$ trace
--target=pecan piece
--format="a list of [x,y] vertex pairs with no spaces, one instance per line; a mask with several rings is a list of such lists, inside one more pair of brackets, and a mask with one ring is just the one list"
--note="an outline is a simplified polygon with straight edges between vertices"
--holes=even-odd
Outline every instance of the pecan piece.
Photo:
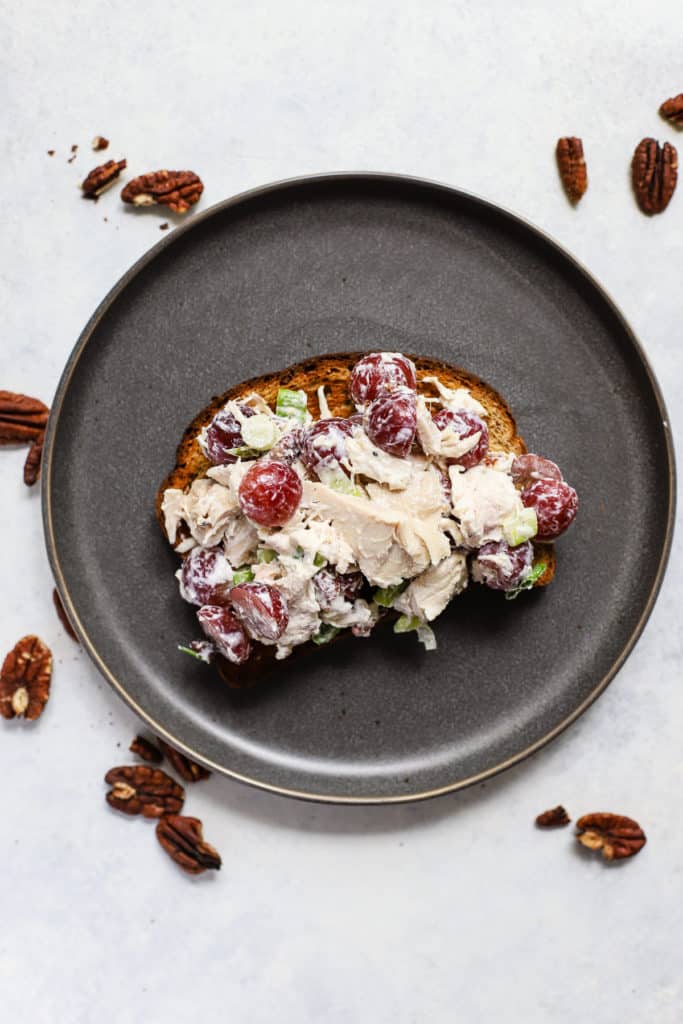
[[677,126],[683,127],[683,92],[669,99],[662,103],[659,109],[660,115],[673,124]]
[[215,849],[203,840],[203,823],[197,818],[178,815],[170,815],[162,818],[156,826],[156,833],[159,843],[168,854],[182,869],[191,874],[200,874],[209,869],[221,869],[221,857]]
[[67,633],[75,642],[80,643],[79,639],[72,626],[61,601],[58,591],[54,587],[53,592],[53,601],[57,614],[64,629]]
[[188,757],[159,738],[159,746],[170,762],[175,771],[187,782],[197,782],[208,778],[212,773]]
[[49,413],[49,408],[37,399],[21,394],[0,390],[0,444],[6,444],[32,442],[38,439],[44,431]]
[[204,188],[202,181],[193,171],[177,171],[159,170],[136,177],[125,186],[121,193],[121,201],[138,206],[145,206],[159,204],[167,206],[174,212],[180,214],[184,213],[199,200]]
[[587,190],[588,183],[586,165],[583,150],[582,139],[575,137],[561,137],[558,141],[556,148],[556,155],[558,167],[563,186],[568,197],[572,203],[578,203]]
[[636,855],[646,843],[646,836],[637,822],[625,816],[604,812],[600,812],[582,816],[577,822],[577,841],[590,850],[601,850],[604,858],[609,861],[622,859]]
[[545,828],[549,828],[566,826],[571,820],[565,809],[562,805],[560,805],[541,813],[536,817],[535,822],[538,827]]
[[672,198],[677,182],[677,149],[666,141],[662,147],[654,138],[644,138],[635,149],[632,161],[632,180],[634,192],[640,209],[647,214],[657,214],[664,211]]
[[23,475],[24,483],[28,486],[33,486],[39,478],[40,474],[45,435],[44,430],[33,443],[27,455],[24,466]]
[[138,734],[131,743],[129,750],[144,760],[148,762],[159,764],[163,761],[163,755],[156,745],[146,738]]
[[166,814],[173,814],[181,810],[184,802],[184,790],[180,785],[161,769],[143,765],[130,765],[111,768],[105,776],[105,782],[113,787],[105,796],[110,806],[117,810],[130,815],[142,814],[145,818],[159,818]]
[[100,135],[96,135],[92,141],[91,146],[94,151],[102,151],[107,149],[109,145],[109,140],[105,137]]
[[81,187],[85,198],[97,200],[104,191],[113,185],[127,165],[127,160],[116,161],[111,160],[92,169],[83,181]]
[[37,636],[29,635],[19,640],[5,658],[0,675],[0,714],[8,720],[16,716],[23,716],[30,721],[40,716],[49,698],[52,670],[52,652]]

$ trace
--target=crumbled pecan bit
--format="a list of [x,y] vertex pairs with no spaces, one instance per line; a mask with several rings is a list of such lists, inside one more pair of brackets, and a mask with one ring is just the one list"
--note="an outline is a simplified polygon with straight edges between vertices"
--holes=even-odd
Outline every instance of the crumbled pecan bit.
[[0,675],[0,714],[8,720],[16,716],[22,716],[29,720],[37,719],[41,714],[49,698],[52,670],[52,652],[37,636],[27,635],[20,640],[5,658]]
[[93,138],[91,145],[94,151],[102,151],[107,149],[109,145],[109,140],[101,135],[98,135]]
[[159,738],[158,742],[161,749],[168,759],[172,766],[183,779],[188,782],[197,782],[208,778],[212,773]]
[[34,486],[40,476],[42,457],[45,435],[44,430],[33,443],[30,448],[25,461],[23,473],[24,483],[28,486]]
[[50,149],[47,151],[47,155],[51,157],[55,155],[55,151],[54,149]]
[[113,787],[106,795],[107,801],[112,808],[130,815],[142,814],[145,818],[159,818],[166,814],[173,814],[181,810],[184,802],[184,789],[160,768],[153,768],[148,765],[129,765],[111,768],[105,776],[105,782]]
[[586,164],[583,151],[582,139],[574,137],[563,137],[558,140],[556,151],[556,156],[560,175],[565,192],[572,203],[577,203],[585,193],[588,187]]
[[64,629],[67,633],[75,642],[80,643],[79,639],[72,626],[69,620],[59,595],[58,591],[54,587],[53,592],[53,601],[57,614]]
[[561,804],[538,815],[536,819],[536,825],[542,828],[549,828],[566,826],[571,820],[565,809]]
[[159,230],[164,231],[165,231],[169,228],[169,224],[168,222],[164,222],[159,225]]
[[147,762],[159,764],[163,761],[163,755],[156,745],[145,737],[137,735],[131,743],[129,750]]
[[673,124],[679,127],[683,127],[683,92],[669,99],[662,103],[659,109],[660,115]]
[[96,200],[104,191],[113,185],[127,165],[127,160],[117,161],[111,160],[92,169],[82,183],[81,188],[85,198]]
[[72,154],[67,161],[69,164],[73,163],[76,158],[78,149],[78,144],[72,144],[70,148]]
[[183,214],[200,199],[204,187],[202,181],[193,171],[177,171],[159,170],[136,177],[125,186],[121,193],[121,201],[138,206],[162,204],[167,206],[175,213]]
[[221,858],[217,851],[203,839],[203,829],[202,822],[196,818],[178,815],[169,815],[162,818],[156,826],[156,833],[159,843],[168,854],[182,869],[191,874],[200,874],[209,869],[219,870],[221,866]]
[[5,444],[23,443],[36,441],[44,431],[49,413],[49,408],[37,399],[21,394],[0,390],[0,445]]
[[632,162],[632,182],[635,195],[641,210],[648,215],[664,212],[672,197],[677,183],[677,149],[666,141],[662,147],[654,138],[645,138],[637,145]]
[[609,861],[623,859],[636,855],[646,843],[646,836],[637,822],[625,816],[604,812],[600,812],[582,816],[577,822],[577,841],[589,849],[602,851],[603,857]]

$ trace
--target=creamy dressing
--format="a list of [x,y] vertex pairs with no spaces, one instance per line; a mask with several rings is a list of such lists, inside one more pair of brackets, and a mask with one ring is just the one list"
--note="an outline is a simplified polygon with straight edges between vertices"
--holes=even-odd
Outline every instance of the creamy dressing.
[[472,564],[471,571],[472,579],[478,583],[484,583],[486,578],[487,571],[492,567],[497,567],[504,573],[510,572],[512,568],[512,561],[509,555],[504,550],[499,552],[490,552],[486,554],[486,559],[484,567],[476,558]]
[[411,479],[414,467],[410,456],[403,458],[396,457],[380,449],[371,442],[364,430],[359,429],[350,437],[346,439],[346,459],[344,464],[354,478],[360,476],[385,484],[392,490],[401,490],[407,487]]
[[519,513],[523,507],[520,496],[510,476],[497,467],[480,464],[466,471],[457,466],[450,466],[450,476],[452,492],[452,511],[458,521],[464,545],[469,548],[477,548],[489,541],[503,539],[502,522],[508,518]]
[[424,396],[417,396],[417,436],[422,448],[426,455],[447,459],[458,459],[476,447],[481,437],[481,431],[477,431],[469,437],[460,438],[453,424],[448,424],[443,431],[439,429],[434,421]]
[[256,554],[259,538],[256,527],[243,515],[239,513],[232,517],[227,526],[222,541],[223,548],[232,565],[239,566],[251,563]]
[[424,376],[423,383],[432,383],[438,393],[441,405],[453,411],[466,411],[471,412],[485,419],[487,415],[487,410],[481,403],[472,396],[469,390],[464,388],[452,389],[447,387],[435,376]]
[[[454,597],[466,588],[469,576],[467,555],[489,541],[503,539],[502,524],[524,508],[510,474],[513,454],[490,452],[486,462],[469,469],[448,463],[470,452],[480,441],[480,433],[461,439],[452,423],[440,431],[431,416],[434,404],[455,412],[464,410],[485,418],[487,410],[465,389],[449,389],[434,375],[422,379],[433,386],[439,397],[417,396],[417,438],[422,452],[399,458],[376,447],[359,424],[350,437],[339,431],[339,447],[346,452],[341,469],[321,470],[324,479],[313,478],[300,460],[292,464],[302,481],[302,500],[292,518],[278,529],[255,525],[241,513],[238,497],[240,483],[254,461],[248,459],[209,468],[204,477],[196,479],[185,492],[170,487],[163,495],[162,508],[169,540],[181,554],[196,546],[221,546],[231,567],[249,566],[254,580],[276,587],[287,602],[288,625],[277,641],[261,639],[262,643],[275,646],[277,659],[288,657],[293,648],[317,636],[322,628],[353,629],[359,635],[367,635],[382,612],[379,606],[365,597],[351,600],[339,595],[323,608],[313,578],[325,565],[342,574],[360,571],[371,588],[403,587],[392,607],[410,620],[419,620],[423,643],[434,646],[433,634],[425,624],[439,616]],[[226,406],[239,422],[248,422],[239,405],[273,417],[280,438],[299,423],[276,415],[260,395],[253,393]],[[322,385],[317,392],[321,420],[332,418]],[[328,448],[331,440],[320,435],[313,443]],[[500,553],[500,565],[509,567],[510,557]],[[203,450],[205,430],[197,438]],[[258,560],[267,550],[270,561]],[[471,578],[478,579],[476,563]]]
[[[231,582],[233,578],[233,571],[228,558],[217,558],[210,565],[208,570],[205,574],[205,581],[207,586],[217,586],[227,584]],[[179,582],[179,587],[180,593],[184,600],[192,603],[192,597],[186,590],[183,580],[182,566],[175,574]]]
[[239,512],[236,496],[231,490],[208,478],[197,478],[186,493],[177,489],[166,489],[162,504],[168,536],[172,543],[176,540],[179,523],[184,522],[187,526],[194,541],[201,546],[214,546],[220,542],[224,536],[231,518]]
[[332,414],[329,408],[326,397],[324,384],[317,388],[317,394],[320,412],[320,420],[332,418]]
[[409,616],[415,616],[426,621],[434,620],[445,608],[455,595],[461,593],[467,585],[468,579],[467,560],[463,552],[453,552],[437,564],[432,566],[413,580],[406,589],[394,602],[393,608]]

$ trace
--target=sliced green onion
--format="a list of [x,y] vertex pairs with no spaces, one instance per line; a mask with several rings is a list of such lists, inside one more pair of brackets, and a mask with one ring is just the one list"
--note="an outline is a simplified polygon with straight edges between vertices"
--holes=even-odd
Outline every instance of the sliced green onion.
[[207,641],[193,641],[194,646],[190,645],[177,645],[178,650],[189,655],[194,658],[208,664],[212,658],[214,649],[212,644]]
[[281,387],[278,391],[276,403],[276,415],[295,419],[302,423],[306,422],[307,414],[307,398],[306,393],[302,390],[293,390]]
[[505,600],[513,600],[519,596],[524,590],[532,589],[536,581],[543,575],[547,568],[547,563],[541,562],[535,566],[527,576],[514,588],[505,593]]
[[259,456],[260,452],[252,448],[245,446],[242,446],[228,449],[229,454],[230,454],[237,458],[246,459],[254,459]]
[[363,497],[363,490],[358,486],[353,484],[351,480],[342,474],[341,476],[326,481],[326,485],[336,492],[356,497]]
[[329,642],[342,631],[341,629],[330,624],[323,623],[320,628],[320,629],[312,638],[313,643],[317,645],[323,645]]
[[204,660],[200,654],[191,648],[187,646],[178,644],[177,647],[178,650],[189,655],[198,660]]
[[394,625],[393,631],[398,634],[405,633],[416,630],[423,625],[422,620],[416,616],[401,615]]
[[314,560],[314,565],[319,568],[323,567],[327,564],[327,560],[320,553],[316,553]]
[[254,580],[254,574],[250,567],[244,567],[244,568],[236,570],[233,575],[232,582],[235,586],[236,585]]
[[273,417],[261,413],[245,419],[241,426],[241,432],[245,447],[259,451],[269,450],[275,443],[278,438],[278,432]]
[[269,563],[276,559],[277,555],[273,549],[264,548],[257,551],[257,563]]
[[412,616],[402,615],[396,622],[394,626],[394,633],[407,633],[412,631],[416,631],[418,639],[424,646],[426,650],[435,650],[437,646],[435,634],[429,624],[417,616]]
[[534,537],[538,531],[538,525],[536,512],[534,508],[523,508],[519,512],[502,523],[502,529],[505,540],[510,546],[514,547]]
[[408,586],[408,581],[404,581],[396,585],[378,589],[373,594],[373,601],[379,606],[388,608],[392,606],[395,599]]
[[435,650],[437,647],[436,637],[432,628],[426,623],[422,623],[417,629],[417,635],[419,640],[427,651]]

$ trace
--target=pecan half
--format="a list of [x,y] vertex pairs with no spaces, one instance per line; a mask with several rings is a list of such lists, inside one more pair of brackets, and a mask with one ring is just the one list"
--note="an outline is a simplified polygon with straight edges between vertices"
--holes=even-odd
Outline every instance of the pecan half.
[[208,778],[212,773],[159,738],[158,742],[161,749],[168,759],[172,766],[183,779],[188,782],[197,782]]
[[53,601],[57,614],[64,629],[71,638],[78,643],[80,642],[69,620],[58,593],[55,587],[53,590]]
[[148,762],[159,764],[163,761],[163,755],[156,745],[146,738],[138,734],[131,743],[129,750],[144,760]]
[[184,213],[199,200],[204,188],[202,181],[193,171],[177,171],[159,170],[136,177],[125,186],[121,193],[121,201],[138,206],[161,204],[167,206],[173,211],[180,214]]
[[549,828],[566,826],[571,820],[565,809],[561,804],[538,815],[536,819],[536,825],[542,828]]
[[609,861],[623,859],[636,855],[646,843],[646,836],[637,822],[625,816],[604,812],[600,812],[582,816],[577,822],[577,841],[590,850],[601,850],[604,858]]
[[127,165],[127,160],[116,161],[111,160],[92,169],[80,185],[85,198],[96,200],[107,189],[113,185]]
[[38,439],[44,431],[48,418],[49,408],[37,399],[21,394],[0,390],[0,444],[7,444],[32,442]]
[[641,210],[650,215],[663,212],[669,204],[677,183],[677,149],[666,141],[662,147],[654,138],[645,138],[636,147],[632,161],[632,182],[636,198]]
[[191,874],[200,874],[209,869],[219,870],[221,866],[221,857],[215,849],[203,840],[203,823],[197,818],[178,815],[169,815],[161,819],[156,827],[156,833],[159,843],[168,854],[182,869]]
[[582,139],[575,137],[561,137],[558,141],[556,148],[556,155],[558,167],[563,186],[568,197],[572,203],[578,203],[587,190],[588,185],[586,165],[583,150]]
[[34,486],[40,476],[43,449],[45,436],[44,430],[33,443],[27,455],[24,466],[23,475],[24,483],[28,486]]
[[29,635],[19,640],[15,646],[5,658],[0,675],[0,714],[8,720],[16,716],[22,716],[29,720],[37,719],[44,709],[49,697],[52,671],[52,652],[37,636]]
[[105,776],[105,782],[113,787],[105,796],[110,806],[117,810],[130,815],[142,814],[145,818],[159,818],[166,814],[173,814],[181,810],[184,802],[184,790],[180,785],[161,769],[143,765],[130,765],[111,768]]
[[669,99],[662,103],[659,109],[660,115],[673,124],[677,126],[683,127],[683,93]]

